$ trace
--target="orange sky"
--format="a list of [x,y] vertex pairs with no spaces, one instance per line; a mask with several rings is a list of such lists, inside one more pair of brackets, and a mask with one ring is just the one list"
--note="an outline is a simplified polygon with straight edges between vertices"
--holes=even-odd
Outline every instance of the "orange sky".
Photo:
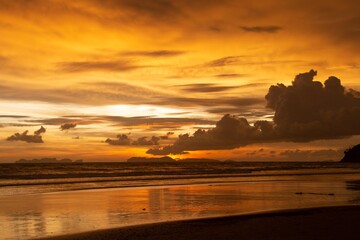
[[[0,162],[7,162],[23,158],[48,157],[83,159],[90,161],[121,161],[133,156],[152,156],[146,150],[174,144],[180,134],[193,133],[199,128],[210,129],[227,113],[246,118],[251,125],[258,120],[272,121],[274,110],[266,107],[265,97],[270,86],[279,83],[290,85],[296,75],[313,69],[317,70],[316,80],[323,82],[330,76],[336,76],[347,89],[360,90],[359,76],[360,6],[355,0],[333,1],[320,0],[315,2],[275,0],[258,2],[235,0],[180,1],[160,0],[151,1],[131,0],[82,0],[76,1],[54,0],[0,0],[0,153]],[[190,153],[173,157],[201,157],[221,159],[260,160],[316,160],[339,159],[344,148],[359,143],[360,137],[358,131],[348,132],[332,137],[321,137],[299,142],[283,139],[264,142],[251,141],[247,144],[203,150],[183,149]],[[43,144],[23,141],[7,141],[8,136],[28,130],[31,135],[43,125],[47,130],[42,135]],[[118,134],[125,134],[130,140],[130,144],[113,145],[105,142],[109,138],[114,140]],[[147,137],[147,142],[153,136],[162,138],[154,144],[132,144],[140,138]],[[61,131],[60,126],[66,123],[76,123],[76,127]]]

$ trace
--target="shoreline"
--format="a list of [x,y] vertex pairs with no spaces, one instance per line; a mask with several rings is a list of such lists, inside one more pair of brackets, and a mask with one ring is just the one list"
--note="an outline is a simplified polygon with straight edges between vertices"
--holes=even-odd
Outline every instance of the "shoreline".
[[185,240],[194,239],[198,240],[221,239],[322,239],[357,239],[360,233],[360,221],[357,220],[360,215],[360,205],[343,205],[341,206],[333,206],[293,209],[275,210],[236,215],[225,216],[161,222],[106,229],[41,238],[33,238],[39,240],[78,240],[132,239],[163,240],[167,239],[178,240]]
[[[166,181],[170,181],[165,184],[153,184],[145,185],[141,184],[123,185],[88,187],[84,187],[65,189],[53,191],[47,191],[30,193],[26,193],[22,195],[37,194],[49,194],[65,192],[92,191],[131,189],[145,189],[152,188],[175,187],[205,185],[227,185],[251,182],[264,182],[269,181],[268,179],[264,180],[249,180],[249,178],[284,177],[291,177],[295,176],[299,177],[316,176],[322,176],[341,175],[348,176],[360,173],[360,170],[353,170],[355,171],[333,172],[310,172],[288,173],[278,173],[248,174],[209,175],[203,176],[182,176],[179,178],[158,178],[136,179],[104,179],[98,180],[95,178],[94,180],[76,181],[68,181],[60,182],[56,181],[52,182],[28,183],[24,184],[2,184],[0,180],[0,187],[28,187],[39,186],[43,187],[50,186],[58,186],[78,184],[107,183],[122,183],[130,181],[148,180],[153,181],[159,180]],[[170,182],[173,180],[198,180],[199,182],[192,183],[190,182],[184,182],[178,183]],[[289,170],[292,171],[302,171],[305,169],[298,169],[296,170]],[[56,179],[41,179],[47,181]],[[222,179],[222,181],[218,180],[213,179]],[[6,197],[10,195],[2,195]]]

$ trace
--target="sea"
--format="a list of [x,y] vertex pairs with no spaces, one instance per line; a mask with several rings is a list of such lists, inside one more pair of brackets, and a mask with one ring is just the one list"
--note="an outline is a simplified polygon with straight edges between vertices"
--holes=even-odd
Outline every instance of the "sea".
[[173,185],[187,185],[192,184],[246,181],[252,178],[254,182],[261,177],[294,175],[343,174],[351,173],[360,171],[360,164],[353,163],[327,162],[231,162],[209,163],[142,163],[106,162],[104,163],[97,162],[93,163],[20,163],[0,164],[0,196],[7,195],[30,194],[63,191],[108,188],[120,188]]
[[85,163],[22,163],[0,164],[0,239],[32,239],[102,229],[159,222],[243,214],[288,209],[327,206],[360,205],[360,164],[333,162],[235,162],[201,163]]

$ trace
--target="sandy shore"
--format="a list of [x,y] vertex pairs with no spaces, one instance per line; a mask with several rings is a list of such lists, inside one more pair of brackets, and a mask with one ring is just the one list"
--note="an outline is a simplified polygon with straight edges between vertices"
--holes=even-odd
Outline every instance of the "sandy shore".
[[254,239],[339,239],[359,239],[360,233],[360,206],[344,206],[340,207],[328,207],[280,211],[234,216],[170,222],[150,224],[89,232],[48,238],[50,240],[114,240],[118,239],[145,240],[187,240],[194,239],[198,240],[245,239],[249,240]]

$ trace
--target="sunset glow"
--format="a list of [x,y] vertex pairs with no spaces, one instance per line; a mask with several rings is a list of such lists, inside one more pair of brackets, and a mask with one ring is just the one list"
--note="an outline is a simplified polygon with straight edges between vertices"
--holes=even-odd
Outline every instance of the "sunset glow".
[[[221,159],[275,161],[303,160],[310,161],[339,159],[344,149],[360,141],[360,129],[343,129],[334,135],[328,136],[315,131],[313,136],[286,133],[282,132],[280,137],[249,138],[234,141],[228,144],[215,142],[206,138],[207,146],[195,137],[188,145],[177,145],[179,137],[189,133],[190,138],[198,129],[203,129],[211,139],[219,133],[207,132],[226,114],[240,118],[246,118],[252,128],[257,120],[272,122],[276,109],[269,107],[269,100],[265,99],[271,85],[282,84],[289,87],[299,73],[308,73],[312,69],[317,70],[312,80],[321,82],[327,92],[324,82],[331,76],[336,76],[345,88],[345,93],[351,91],[355,100],[359,98],[360,4],[350,0],[339,2],[320,1],[304,4],[300,0],[292,1],[275,0],[258,2],[227,0],[190,1],[86,0],[73,1],[57,0],[20,0],[14,1],[0,0],[0,110],[0,162],[12,162],[21,158],[43,158],[48,157],[82,159],[86,161],[123,161],[133,156],[150,156],[160,150],[159,155],[169,155],[175,158],[193,157]],[[30,136],[43,125],[47,132],[41,133],[42,143],[28,142],[21,140],[7,141],[11,135],[27,131]],[[360,109],[359,99],[340,109]],[[125,143],[116,136],[124,134]],[[61,129],[62,124],[71,124],[66,129]],[[172,150],[164,151],[165,146],[172,146]],[[281,128],[282,121],[274,122]],[[346,125],[344,119],[339,125]]]

